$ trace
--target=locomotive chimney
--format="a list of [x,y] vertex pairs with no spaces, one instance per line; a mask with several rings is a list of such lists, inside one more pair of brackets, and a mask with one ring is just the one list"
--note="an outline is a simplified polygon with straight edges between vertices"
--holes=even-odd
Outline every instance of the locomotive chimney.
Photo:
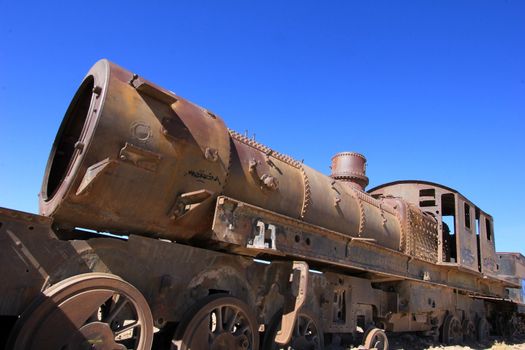
[[341,152],[332,157],[331,168],[331,177],[336,180],[342,181],[359,189],[360,190],[364,191],[369,182],[369,180],[366,174],[366,158],[361,154],[353,152]]

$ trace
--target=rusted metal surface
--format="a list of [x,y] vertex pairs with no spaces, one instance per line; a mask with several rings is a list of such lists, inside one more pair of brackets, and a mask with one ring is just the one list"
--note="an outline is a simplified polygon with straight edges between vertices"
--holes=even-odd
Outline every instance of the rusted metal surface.
[[[74,266],[71,273],[83,273],[90,272],[89,267],[80,260],[76,251],[71,245],[58,240],[51,227],[52,221],[46,217],[0,208],[0,246],[2,250],[0,257],[0,266],[3,283],[0,283],[0,314],[9,315],[19,315],[49,284],[54,273],[58,273]],[[66,273],[65,277],[70,277]]]
[[290,277],[290,281],[293,285],[291,289],[291,297],[286,298],[283,307],[283,314],[281,320],[281,325],[275,337],[275,342],[280,345],[285,345],[290,343],[296,324],[298,315],[302,307],[305,303],[307,292],[309,269],[308,264],[302,261],[297,261],[293,263],[293,271]]
[[[104,59],[89,71],[66,113],[51,152],[40,195],[41,216],[0,208],[0,272],[4,282],[0,287],[0,328],[11,332],[10,348],[35,348],[49,340],[50,347],[80,348],[91,344],[94,348],[177,349],[271,349],[283,347],[319,349],[344,347],[353,342],[386,349],[388,343],[387,332],[419,332],[451,343],[465,337],[486,336],[490,327],[501,334],[517,332],[525,323],[525,308],[522,284],[525,278],[525,259],[519,254],[496,254],[492,218],[455,190],[425,181],[401,181],[380,186],[367,192],[366,158],[355,152],[337,153],[332,159],[331,177],[228,128],[220,117]],[[95,231],[112,233],[104,237]]]
[[[263,204],[275,211],[283,213],[288,216],[296,218],[300,217],[305,197],[303,180],[300,163],[292,159],[235,132],[231,131],[232,141],[231,167],[225,193],[230,193],[237,198],[242,198],[248,201]],[[263,180],[272,179],[273,186],[268,186]]]
[[[57,137],[48,163],[40,200],[42,214],[53,217],[58,225],[63,227],[74,226],[125,234],[142,234],[182,241],[207,240],[216,196],[223,193],[251,204],[261,206],[269,210],[352,236],[375,239],[378,244],[394,249],[399,249],[400,226],[394,209],[370,197],[344,180],[351,178],[365,186],[364,158],[353,153],[344,153],[336,157],[334,180],[286,156],[226,128],[221,118],[148,81],[106,61],[100,61],[88,73],[69,109]],[[205,191],[211,195],[200,202],[188,203],[184,196],[195,191]]]
[[[207,111],[141,78],[133,78],[133,74],[107,61],[100,61],[88,73],[64,120],[53,147],[42,188],[40,205],[42,214],[54,217],[55,221],[63,226],[75,226],[122,233],[141,232],[172,238],[178,232],[178,239],[188,238],[207,229],[206,215],[195,208],[189,208],[181,199],[182,194],[205,189],[212,193],[219,193],[224,189],[230,161],[230,137],[223,121]],[[92,92],[94,86],[99,87],[99,94]],[[71,142],[82,147],[71,147]]]
[[[486,279],[479,273],[453,268],[444,268],[432,263],[412,257],[401,252],[380,247],[372,241],[356,237],[352,238],[340,233],[309,224],[225,197],[219,197],[213,226],[214,240],[227,244],[232,251],[254,256],[259,254],[280,256],[284,255],[299,259],[308,259],[315,262],[334,265],[351,270],[365,271],[389,278],[410,279],[457,288],[472,292],[482,291],[491,295],[505,297],[505,286],[515,286],[517,284],[505,281]],[[272,226],[275,234],[271,234],[271,230],[267,230],[265,238],[267,245],[256,248],[250,246],[250,241],[259,236],[261,224],[266,228]]]
[[519,253],[501,253],[497,253],[498,257],[498,264],[501,277],[514,282],[516,285],[520,285],[522,288],[509,288],[508,291],[510,299],[517,303],[521,304],[521,308],[525,310],[525,257]]
[[366,158],[361,154],[353,152],[342,152],[337,154],[332,158],[331,171],[331,177],[341,181],[346,181],[357,186],[358,189],[364,191],[369,182],[369,180],[366,174]]
[[[371,195],[377,198],[401,198],[417,206],[423,211],[435,218],[438,228],[436,233],[438,238],[438,259],[440,264],[458,266],[483,273],[494,278],[498,275],[495,248],[495,240],[492,222],[492,218],[455,190],[438,184],[422,181],[401,181],[383,185],[368,191]],[[449,224],[445,221],[445,217],[450,218]]]

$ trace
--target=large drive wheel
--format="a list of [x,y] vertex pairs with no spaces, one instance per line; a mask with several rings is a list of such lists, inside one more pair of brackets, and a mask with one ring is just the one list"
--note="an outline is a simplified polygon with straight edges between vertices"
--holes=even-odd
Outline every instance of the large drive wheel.
[[463,339],[469,342],[475,341],[477,338],[477,331],[475,326],[473,322],[468,319],[464,319],[462,323],[463,337]]
[[447,315],[444,321],[442,331],[442,342],[448,345],[457,344],[461,343],[463,340],[463,333],[462,324],[456,316],[451,315]]
[[499,313],[496,318],[496,330],[498,334],[506,338],[510,338],[516,335],[519,329],[519,321],[515,314],[503,313]]
[[486,318],[483,317],[479,319],[477,326],[477,340],[481,342],[485,342],[489,339],[490,333],[490,325]]
[[181,350],[194,350],[199,349],[222,350],[258,350],[259,345],[258,340],[259,337],[257,323],[255,317],[247,305],[239,299],[232,297],[221,295],[213,295],[205,299],[196,305],[187,315],[177,329],[172,345],[172,349]]
[[505,337],[507,332],[506,325],[508,316],[507,316],[502,313],[498,313],[496,316],[495,321],[495,326],[496,334]]
[[68,278],[47,289],[22,315],[15,326],[8,343],[8,349],[19,350],[42,350],[46,349],[55,350],[121,350],[130,349],[143,350],[150,349],[153,341],[153,322],[151,312],[145,299],[137,289],[117,276],[103,273],[87,273]]
[[371,328],[366,334],[363,344],[366,349],[388,350],[389,345],[387,336],[383,329],[376,328]]
[[297,315],[297,318],[291,338],[289,343],[281,346],[275,343],[274,339],[281,326],[281,321],[282,311],[278,312],[274,318],[266,335],[264,345],[264,350],[279,350],[283,349],[290,350],[320,350],[324,349],[324,341],[323,334],[314,315],[309,310],[300,310]]

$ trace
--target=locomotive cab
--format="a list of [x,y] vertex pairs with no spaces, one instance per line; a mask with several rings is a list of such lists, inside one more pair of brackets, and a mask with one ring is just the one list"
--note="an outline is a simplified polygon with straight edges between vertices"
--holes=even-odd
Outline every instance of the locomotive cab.
[[435,217],[438,223],[438,264],[458,266],[474,271],[489,275],[496,275],[498,271],[497,257],[495,249],[493,223],[492,217],[476,206],[465,197],[455,190],[445,186],[425,181],[399,181],[381,185],[368,191],[374,198],[389,197],[394,197],[403,199],[417,206],[423,211]]

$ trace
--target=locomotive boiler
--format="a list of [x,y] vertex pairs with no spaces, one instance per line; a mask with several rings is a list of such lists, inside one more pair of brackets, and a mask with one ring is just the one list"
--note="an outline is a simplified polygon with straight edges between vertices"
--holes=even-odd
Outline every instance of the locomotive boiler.
[[[220,117],[107,61],[100,61],[88,73],[69,108],[53,146],[40,196],[41,214],[53,217],[59,225],[69,225],[122,234],[144,234],[179,241],[208,241],[212,222],[214,205],[218,196],[222,195],[349,236],[371,239],[383,246],[412,254],[415,247],[408,247],[404,235],[421,235],[421,248],[428,251],[420,257],[434,262],[437,257],[437,220],[400,199],[386,198],[377,200],[364,192],[368,179],[365,174],[365,158],[360,154],[348,152],[338,153],[332,160],[332,177],[328,176],[233,131],[228,129]],[[420,232],[411,233],[418,228],[407,223],[408,215],[421,222]]]
[[40,216],[0,208],[0,272],[6,281],[0,288],[0,322],[5,333],[0,338],[8,349],[300,349],[337,349],[360,343],[366,348],[388,349],[388,333],[417,332],[448,344],[471,340],[487,341],[489,334],[515,334],[523,325],[524,303],[519,292],[525,276],[518,275],[524,260],[520,254],[496,254],[492,217],[454,189],[426,181],[398,181],[367,190],[366,157],[354,152],[338,152],[332,159],[330,177],[226,127],[220,116],[106,60],[100,60],[87,73],[66,112],[51,151],[40,194]]

